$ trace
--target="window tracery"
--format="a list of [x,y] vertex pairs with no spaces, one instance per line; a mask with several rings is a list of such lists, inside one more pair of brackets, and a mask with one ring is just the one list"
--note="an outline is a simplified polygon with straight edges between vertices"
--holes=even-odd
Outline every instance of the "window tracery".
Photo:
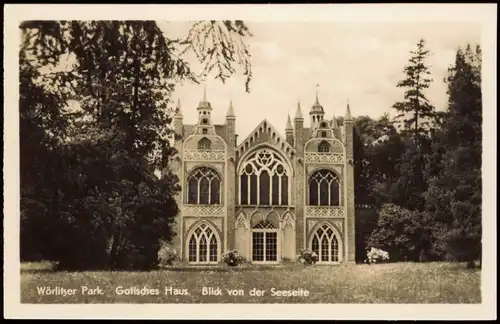
[[214,231],[211,227],[204,223],[202,223],[194,230],[189,239],[188,254],[188,262],[205,263],[210,263],[217,262],[218,254],[218,241]]
[[188,177],[188,204],[204,204],[209,205],[216,204],[220,204],[221,180],[217,172],[210,168],[206,167],[202,167],[194,170]]
[[244,163],[241,169],[240,178],[240,205],[288,205],[290,173],[287,168],[283,160],[279,155],[272,151],[267,149],[262,149],[249,157]]
[[329,170],[319,170],[313,173],[309,179],[309,206],[340,206],[340,182],[338,177],[333,171]]
[[327,224],[323,224],[314,233],[311,246],[311,250],[315,252],[318,256],[318,262],[339,262],[339,242],[335,233],[331,227]]

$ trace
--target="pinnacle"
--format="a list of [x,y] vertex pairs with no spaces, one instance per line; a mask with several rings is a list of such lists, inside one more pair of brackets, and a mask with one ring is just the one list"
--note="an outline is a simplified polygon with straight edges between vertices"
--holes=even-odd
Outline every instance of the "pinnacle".
[[293,130],[293,128],[290,116],[289,114],[287,120],[286,129],[284,130]]
[[227,117],[235,117],[235,114],[232,101],[231,99],[230,103],[226,116]]
[[352,116],[351,114],[349,102],[347,104],[345,116],[345,120],[352,120]]
[[332,129],[336,129],[338,128],[338,124],[336,119],[334,114],[332,118],[331,125]]
[[300,101],[298,101],[297,108],[295,116],[295,119],[303,119],[302,111],[301,110]]
[[181,105],[180,98],[178,98],[177,103],[177,105],[175,111],[175,115],[178,116],[183,116],[182,113],[181,109]]

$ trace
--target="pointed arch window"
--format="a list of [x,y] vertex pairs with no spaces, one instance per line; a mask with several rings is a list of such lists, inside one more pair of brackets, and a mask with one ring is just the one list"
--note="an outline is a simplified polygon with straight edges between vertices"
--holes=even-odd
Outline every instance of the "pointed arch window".
[[210,168],[204,167],[193,170],[189,176],[187,181],[188,187],[188,204],[205,204],[209,205],[216,204],[220,204],[221,180],[217,172]]
[[324,224],[314,232],[311,243],[311,250],[317,254],[320,262],[339,262],[339,243],[338,239],[330,225]]
[[338,177],[333,171],[329,170],[319,170],[313,173],[309,179],[309,202],[308,200],[310,206],[339,206],[341,201],[340,196],[341,191],[340,188],[340,182]]
[[[318,147],[318,152],[323,153],[331,152],[330,151],[330,144],[326,141],[321,141]],[[323,137],[326,137],[326,133],[325,133]]]
[[200,140],[199,139],[198,145],[198,149],[203,150],[209,150],[211,147],[211,141],[207,138],[205,137]]
[[194,230],[189,238],[188,249],[188,261],[196,263],[213,263],[217,262],[219,251],[219,244],[218,239],[214,231],[211,227],[204,223],[202,223]]
[[262,149],[252,155],[242,164],[240,173],[239,190],[240,198],[239,200],[241,205],[289,205],[290,172],[283,160],[276,152],[266,149]]

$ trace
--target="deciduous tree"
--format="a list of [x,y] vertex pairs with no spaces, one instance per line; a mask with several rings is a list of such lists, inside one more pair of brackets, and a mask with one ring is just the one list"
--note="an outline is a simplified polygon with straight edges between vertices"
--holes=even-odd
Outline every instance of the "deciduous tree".
[[[22,111],[42,110],[42,116],[51,116],[49,111],[58,110],[53,123],[21,125],[23,134],[38,131],[42,140],[52,138],[58,139],[46,145],[51,152],[39,157],[51,172],[34,167],[35,171],[43,175],[56,174],[51,183],[44,182],[38,177],[26,177],[22,185],[22,207],[24,212],[22,236],[26,241],[39,226],[47,229],[42,254],[59,262],[60,267],[68,269],[99,268],[151,268],[155,263],[160,240],[170,240],[174,234],[172,225],[178,210],[173,198],[179,187],[176,179],[169,170],[169,162],[175,151],[169,140],[173,132],[169,126],[171,121],[170,96],[177,82],[181,79],[194,82],[214,71],[222,81],[235,72],[234,64],[243,64],[247,78],[247,90],[251,75],[249,54],[242,39],[250,34],[243,22],[215,21],[196,23],[186,40],[170,40],[154,21],[26,21],[20,25],[25,34],[20,56],[26,58],[20,86],[27,95],[20,102]],[[185,50],[195,50],[206,67],[201,76],[195,74],[181,55]],[[28,197],[45,197],[47,219],[37,218],[36,204],[29,204]],[[29,148],[42,149],[38,143],[22,143],[21,163],[29,164]],[[63,115],[60,108],[68,106],[69,99],[79,102],[76,115]],[[60,135],[54,124],[66,123],[66,134]],[[70,58],[73,64],[65,69],[61,67],[61,58]],[[162,180],[155,176],[155,170],[165,171]],[[32,95],[36,86],[41,87],[39,96]]]

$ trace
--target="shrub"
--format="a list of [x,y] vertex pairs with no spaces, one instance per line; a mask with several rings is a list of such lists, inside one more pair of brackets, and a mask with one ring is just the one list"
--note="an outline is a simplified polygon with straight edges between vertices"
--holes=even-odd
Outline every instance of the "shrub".
[[388,260],[389,260],[389,253],[380,249],[379,249],[372,247],[371,248],[367,253],[367,261],[369,264],[380,263],[384,262]]
[[173,265],[174,262],[179,260],[179,257],[176,249],[175,249],[170,245],[166,243],[162,243],[162,245],[159,251],[158,252],[158,262],[160,266],[166,266]]
[[245,262],[245,258],[239,254],[240,253],[236,250],[231,250],[222,254],[222,256],[221,261],[229,266],[236,266],[244,262]]
[[394,204],[384,204],[381,209],[376,228],[372,233],[369,241],[368,246],[380,249],[389,252],[392,261],[420,261],[421,251],[428,252],[430,248],[429,231],[430,225],[425,217],[424,213],[410,210]]
[[300,253],[297,257],[297,260],[302,264],[314,264],[319,261],[317,260],[319,259],[317,254],[309,249],[302,249],[301,248]]

